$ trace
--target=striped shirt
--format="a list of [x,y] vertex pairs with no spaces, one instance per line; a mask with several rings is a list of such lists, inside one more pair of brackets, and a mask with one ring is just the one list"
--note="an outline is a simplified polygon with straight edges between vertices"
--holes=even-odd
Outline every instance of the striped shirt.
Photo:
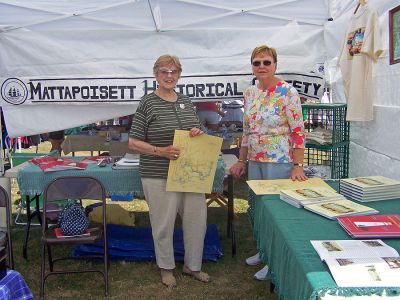
[[[189,97],[177,92],[178,97],[176,102],[169,102],[162,99],[154,93],[152,93],[142,97],[134,116],[130,133],[130,137],[146,142],[154,146],[161,147],[165,147],[173,144],[173,141],[175,129],[188,130],[194,127],[200,128],[200,125],[194,107]],[[139,169],[141,177],[160,178],[167,178],[169,163],[169,159],[153,155],[140,154],[140,165]]]

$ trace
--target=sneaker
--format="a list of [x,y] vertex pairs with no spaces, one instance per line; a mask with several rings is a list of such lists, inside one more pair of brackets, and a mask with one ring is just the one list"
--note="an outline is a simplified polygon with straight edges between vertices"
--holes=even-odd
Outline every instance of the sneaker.
[[262,261],[260,257],[260,253],[258,251],[258,253],[246,259],[246,264],[252,266],[258,265],[262,263]]
[[267,277],[269,269],[268,265],[265,265],[263,268],[254,275],[255,279],[260,280],[265,280],[269,279]]

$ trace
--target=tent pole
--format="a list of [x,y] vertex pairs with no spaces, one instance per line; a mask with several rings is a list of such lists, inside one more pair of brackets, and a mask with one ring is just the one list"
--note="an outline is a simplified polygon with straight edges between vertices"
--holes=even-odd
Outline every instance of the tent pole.
[[[0,147],[0,152],[1,150],[0,157],[1,163],[0,167],[1,177],[4,176],[5,171],[4,162],[5,154],[4,156],[3,139],[3,134],[2,118],[0,118],[0,130],[1,134]],[[2,110],[0,107],[0,112],[2,115]]]

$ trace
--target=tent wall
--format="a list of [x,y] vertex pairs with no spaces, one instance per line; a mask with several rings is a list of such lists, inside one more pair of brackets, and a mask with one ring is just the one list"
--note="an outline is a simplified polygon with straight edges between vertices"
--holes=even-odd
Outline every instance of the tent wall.
[[[376,86],[374,92],[374,120],[370,122],[351,122],[351,129],[350,160],[350,176],[382,175],[400,180],[400,137],[400,90],[399,86],[400,78],[400,64],[389,65],[389,41],[388,10],[400,4],[397,0],[389,0],[385,1],[375,0],[367,0],[368,4],[376,9],[380,17],[380,25],[382,37],[382,44],[384,51],[374,68],[373,77]],[[349,19],[354,10],[354,5],[352,9],[345,12],[328,25],[328,29],[326,32],[326,38],[328,35],[327,49],[331,49],[330,45],[334,45],[338,39],[339,32],[342,39]],[[334,99],[338,102],[345,102],[344,93],[343,95],[340,75],[332,71],[332,79],[334,88]],[[328,54],[334,54],[328,50]],[[334,31],[337,35],[332,34]]]

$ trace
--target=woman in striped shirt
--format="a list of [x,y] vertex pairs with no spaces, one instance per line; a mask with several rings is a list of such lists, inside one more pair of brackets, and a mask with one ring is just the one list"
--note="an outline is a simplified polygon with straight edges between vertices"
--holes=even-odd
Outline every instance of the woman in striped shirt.
[[181,192],[166,192],[166,185],[169,161],[179,159],[180,150],[172,145],[175,129],[188,130],[191,137],[202,134],[194,106],[188,97],[175,91],[175,87],[180,77],[182,70],[180,62],[176,56],[164,55],[157,59],[154,65],[153,70],[158,86],[154,93],[143,96],[133,118],[129,141],[129,147],[133,150],[140,152],[140,173],[145,196],[148,205],[156,256],[157,265],[160,269],[162,283],[169,287],[176,287],[176,280],[172,272],[175,266],[173,243],[174,226],[177,213],[181,214],[184,237],[184,245],[185,251],[183,273],[203,282],[208,282],[210,279],[209,275],[201,271],[204,240],[206,229],[207,208],[204,194]]

